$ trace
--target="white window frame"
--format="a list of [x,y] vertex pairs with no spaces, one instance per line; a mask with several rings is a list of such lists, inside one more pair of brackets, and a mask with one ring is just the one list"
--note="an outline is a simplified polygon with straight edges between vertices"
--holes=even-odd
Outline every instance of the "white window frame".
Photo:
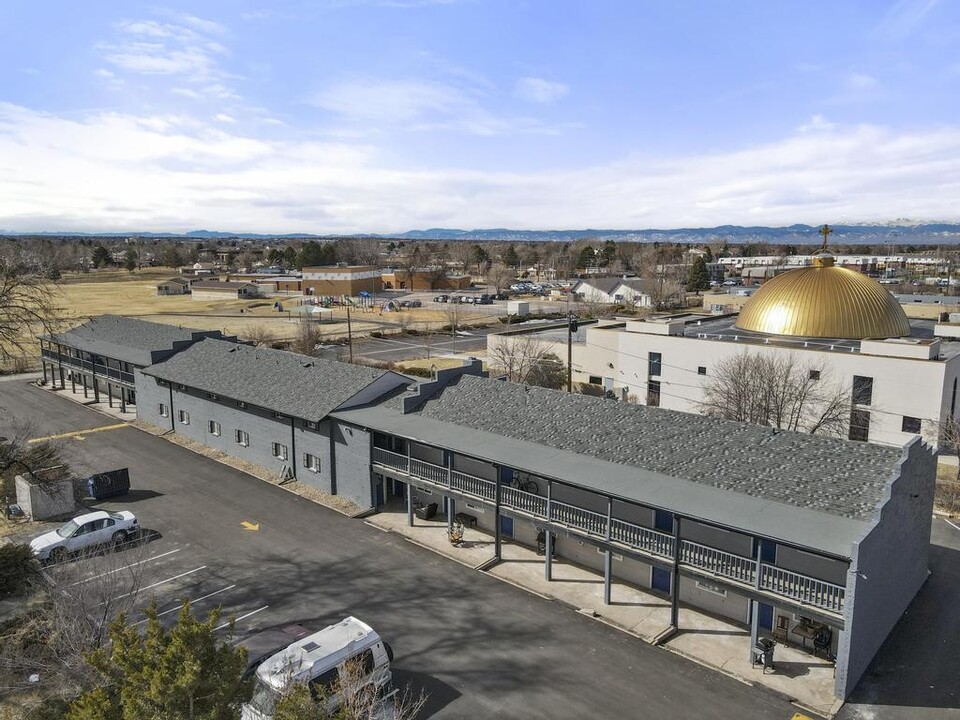
[[321,469],[319,457],[310,453],[303,453],[303,467],[308,470],[315,473],[320,473]]
[[277,459],[283,460],[287,460],[289,456],[288,453],[288,447],[284,444],[277,442],[273,442],[272,447],[273,457]]
[[236,443],[244,447],[249,447],[249,434],[245,431],[241,429],[235,429],[235,439]]
[[158,412],[161,417],[168,418],[169,416],[169,409],[167,405],[163,403],[158,403]]
[[237,406],[241,409],[245,409],[247,406],[245,402],[241,401],[237,401]]
[[315,421],[307,420],[306,423],[307,428],[313,430],[317,430],[318,428],[318,423]]
[[219,437],[221,436],[221,426],[219,422],[214,420],[208,420],[208,431],[211,435]]
[[189,412],[181,409],[178,412],[178,423],[185,425],[190,425],[190,417]]

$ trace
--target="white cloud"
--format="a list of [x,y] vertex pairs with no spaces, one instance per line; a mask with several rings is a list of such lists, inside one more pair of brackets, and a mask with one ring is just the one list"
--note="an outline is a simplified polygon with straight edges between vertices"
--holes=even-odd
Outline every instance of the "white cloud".
[[799,132],[778,141],[734,152],[657,158],[636,155],[615,163],[541,172],[481,172],[467,169],[419,170],[386,166],[374,147],[349,140],[326,142],[295,135],[272,142],[251,137],[230,126],[185,115],[138,116],[109,113],[67,118],[0,103],[0,227],[15,230],[187,230],[202,227],[271,232],[391,232],[434,226],[542,228],[625,228],[837,222],[894,218],[955,218],[960,175],[960,125],[906,133],[875,126],[832,126],[823,119],[809,122],[817,132]]
[[486,99],[487,91],[460,78],[460,82],[415,79],[399,80],[382,80],[367,78],[337,83],[306,98],[309,104],[343,116],[354,125],[354,130],[359,130],[361,126],[372,132],[388,128],[397,128],[410,131],[454,131],[472,135],[490,136],[517,133],[558,134],[561,128],[546,125],[534,118],[499,115],[486,109],[481,101]]
[[258,9],[256,10],[242,12],[240,16],[243,21],[253,21],[266,19],[272,17],[273,11],[269,9]]
[[99,68],[93,73],[98,77],[106,79],[112,79],[116,77],[115,73],[111,71],[104,68]]
[[521,99],[537,103],[546,104],[555,102],[568,94],[569,90],[568,86],[562,83],[549,81],[541,78],[533,77],[525,77],[517,80],[514,90],[514,94]]
[[846,82],[849,88],[856,90],[871,90],[877,88],[880,84],[878,79],[870,75],[854,72],[847,75]]
[[[180,82],[190,84],[206,83],[206,91],[195,96],[219,99],[237,99],[235,91],[227,85],[228,75],[221,66],[221,60],[229,54],[228,49],[217,39],[225,34],[225,28],[217,23],[187,14],[179,14],[161,11],[170,20],[162,22],[150,19],[123,20],[115,25],[116,36],[110,41],[97,44],[96,48],[104,60],[112,69],[104,72],[129,73],[150,76],[166,76],[180,78]],[[172,91],[185,96],[193,96],[183,92],[182,85]]]
[[834,123],[829,122],[822,114],[816,114],[811,117],[809,121],[799,126],[798,130],[802,133],[821,131],[827,131],[832,130],[836,127]]

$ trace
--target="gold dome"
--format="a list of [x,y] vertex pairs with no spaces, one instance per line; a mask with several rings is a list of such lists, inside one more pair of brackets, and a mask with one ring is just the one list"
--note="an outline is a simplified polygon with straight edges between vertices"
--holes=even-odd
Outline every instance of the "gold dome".
[[736,322],[736,327],[745,330],[777,335],[853,339],[898,337],[910,335],[910,325],[904,312],[894,297],[876,281],[858,272],[835,266],[833,257],[826,253],[817,253],[812,266],[791,270],[766,282],[745,303]]

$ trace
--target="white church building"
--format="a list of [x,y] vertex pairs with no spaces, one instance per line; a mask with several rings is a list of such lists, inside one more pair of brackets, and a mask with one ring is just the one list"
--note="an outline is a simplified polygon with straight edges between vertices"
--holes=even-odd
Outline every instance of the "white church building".
[[[937,444],[945,419],[957,417],[957,389],[960,372],[960,343],[949,338],[956,327],[941,325],[932,320],[909,320],[895,298],[880,284],[859,272],[834,265],[832,256],[825,252],[817,254],[812,265],[785,272],[763,285],[736,314],[718,316],[686,314],[639,320],[622,319],[581,327],[572,348],[573,381],[599,387],[612,397],[692,413],[704,413],[705,390],[720,369],[744,354],[793,359],[815,379],[836,384],[849,398],[849,422],[842,433],[850,439],[901,446],[918,434]],[[497,343],[521,343],[534,336],[558,357],[566,359],[566,331],[488,336],[488,350]]]

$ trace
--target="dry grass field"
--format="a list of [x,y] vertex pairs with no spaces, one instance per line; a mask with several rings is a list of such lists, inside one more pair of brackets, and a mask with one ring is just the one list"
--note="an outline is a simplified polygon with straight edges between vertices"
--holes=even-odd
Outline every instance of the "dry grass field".
[[[195,300],[190,296],[157,296],[156,283],[176,273],[169,268],[151,268],[131,273],[121,270],[66,274],[56,286],[55,297],[63,327],[67,328],[99,315],[114,314],[174,325],[209,330],[221,330],[226,334],[243,336],[262,335],[265,330],[276,342],[296,338],[300,325],[299,315],[289,310],[296,308],[297,296],[282,295],[254,300]],[[379,308],[354,308],[350,311],[354,336],[362,336],[375,331],[394,332],[404,329],[424,331],[438,329],[451,323],[452,310],[423,307],[381,313]],[[334,307],[331,322],[325,322],[320,326],[323,341],[337,341],[347,337],[346,308]],[[489,312],[457,307],[458,326],[485,324],[493,320]],[[277,299],[285,307],[282,313],[272,307]]]

